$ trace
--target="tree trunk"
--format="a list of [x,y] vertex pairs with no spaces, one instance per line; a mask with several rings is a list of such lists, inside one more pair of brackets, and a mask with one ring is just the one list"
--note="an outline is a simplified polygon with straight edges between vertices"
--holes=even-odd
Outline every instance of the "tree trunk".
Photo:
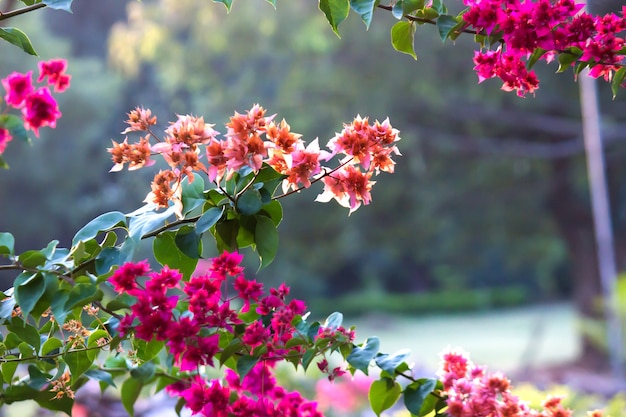
[[[601,281],[598,266],[596,245],[590,206],[588,199],[581,196],[577,193],[572,184],[571,165],[572,159],[553,159],[551,164],[552,172],[552,179],[550,193],[548,199],[548,208],[553,215],[560,233],[565,242],[570,259],[571,271],[573,282],[573,296],[578,314],[582,318],[602,319],[602,312],[598,302],[601,298]],[[608,356],[606,352],[593,344],[583,334],[581,342],[580,364],[590,369],[601,370],[608,368]]]

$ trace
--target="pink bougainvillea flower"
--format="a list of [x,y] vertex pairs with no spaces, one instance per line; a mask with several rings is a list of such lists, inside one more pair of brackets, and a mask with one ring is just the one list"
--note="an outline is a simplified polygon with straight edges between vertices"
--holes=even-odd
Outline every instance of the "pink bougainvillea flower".
[[61,116],[56,100],[52,96],[50,91],[46,86],[37,90],[26,98],[22,111],[24,118],[24,122],[25,128],[33,130],[36,136],[39,137],[39,128],[45,126],[56,127],[56,122]]
[[0,128],[0,156],[5,150],[7,145],[13,138],[8,130],[3,128]]
[[7,103],[15,108],[19,108],[23,107],[27,97],[35,91],[34,87],[32,84],[32,71],[25,74],[14,72],[9,75],[1,81],[6,91],[4,98]]
[[47,61],[43,61],[39,63],[40,74],[37,81],[41,82],[47,78],[50,85],[54,85],[54,92],[64,92],[70,85],[71,76],[65,73],[67,66],[67,61],[64,59],[54,59]]

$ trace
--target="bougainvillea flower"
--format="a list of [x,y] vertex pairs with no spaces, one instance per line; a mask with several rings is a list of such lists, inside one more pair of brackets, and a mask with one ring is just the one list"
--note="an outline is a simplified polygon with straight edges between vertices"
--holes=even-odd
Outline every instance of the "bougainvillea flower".
[[9,142],[13,139],[10,133],[7,129],[1,128],[0,129],[0,154],[4,153],[5,150],[8,143]]
[[27,97],[35,91],[35,89],[32,83],[32,71],[25,74],[14,72],[9,75],[1,81],[6,91],[4,98],[7,103],[15,108],[21,108],[24,104]]
[[50,90],[46,87],[44,87],[27,96],[22,111],[24,118],[24,124],[26,129],[31,129],[38,138],[39,135],[39,128],[45,126],[56,127],[56,122],[61,116],[56,100],[52,96]]

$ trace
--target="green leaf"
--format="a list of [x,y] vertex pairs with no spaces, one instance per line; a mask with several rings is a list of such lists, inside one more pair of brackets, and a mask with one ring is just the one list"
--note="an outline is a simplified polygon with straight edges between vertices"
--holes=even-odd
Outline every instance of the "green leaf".
[[53,9],[62,10],[72,13],[71,8],[72,0],[42,0],[42,3],[46,4],[49,7]]
[[121,225],[126,225],[126,216],[120,212],[108,212],[97,217],[91,221],[77,232],[72,241],[72,246],[76,245],[79,241],[86,241],[95,238],[99,232],[110,230]]
[[222,216],[224,211],[224,207],[211,207],[203,213],[196,223],[196,233],[201,235],[207,231],[219,221]]
[[431,7],[437,11],[439,15],[442,15],[447,13],[447,9],[445,5],[442,0],[434,0],[432,1],[432,5]]
[[14,283],[14,295],[17,303],[20,307],[25,317],[28,316],[45,291],[46,286],[44,276],[40,273],[22,272],[16,279]]
[[404,14],[403,6],[404,0],[399,0],[394,3],[394,4],[392,8],[392,14],[395,18],[399,20],[403,18]]
[[136,352],[138,358],[145,362],[149,361],[156,357],[163,349],[165,342],[157,340],[145,341],[140,339],[136,339],[134,343],[134,348]]
[[79,306],[81,307],[99,298],[101,298],[102,294],[101,289],[100,291],[95,283],[76,283],[73,287],[69,293],[68,298],[63,308],[68,311],[74,308]]
[[240,196],[237,198],[236,208],[239,213],[243,215],[253,215],[259,212],[263,205],[261,193],[257,190],[253,188],[250,188]]
[[328,328],[332,330],[335,330],[342,325],[343,319],[343,314],[339,312],[333,312],[332,314],[327,317],[323,326],[324,328]]
[[378,367],[392,376],[395,376],[395,371],[398,366],[404,362],[404,360],[410,356],[410,351],[406,350],[402,350],[397,352],[392,355],[386,354],[378,354],[375,359],[375,362]]
[[626,67],[622,67],[614,74],[611,87],[613,95],[613,99],[615,99],[617,95],[621,85],[623,82],[626,75]]
[[545,49],[541,48],[536,48],[528,59],[527,64],[527,69],[531,69],[538,60],[547,52]]
[[232,5],[232,0],[213,0],[214,3],[220,3],[224,4],[228,12],[230,12]]
[[29,381],[28,385],[32,388],[39,390],[43,388],[49,383],[49,379],[51,376],[44,373],[36,366],[31,363],[28,367]]
[[371,23],[372,17],[376,2],[376,0],[350,0],[350,7],[358,14],[359,14],[367,29],[369,29]]
[[265,0],[270,4],[276,9],[276,0]]
[[63,355],[63,359],[68,366],[70,370],[71,374],[71,380],[74,384],[82,374],[89,369],[93,362],[93,361],[87,351],[81,350],[74,351],[70,351]]
[[378,416],[384,411],[392,407],[396,403],[402,392],[401,386],[394,380],[388,378],[384,378],[379,380],[374,381],[371,385],[368,393],[368,397],[372,411]]
[[21,265],[27,268],[36,268],[44,264],[47,259],[46,255],[42,253],[42,251],[33,250],[29,250],[19,255],[18,259]]
[[162,265],[167,266],[173,269],[178,269],[187,280],[195,270],[198,259],[191,258],[180,251],[180,250],[176,244],[176,236],[175,232],[165,232],[157,236],[154,241],[153,248],[155,259]]
[[420,411],[426,397],[436,388],[437,380],[432,378],[428,379],[421,379],[416,382],[414,382],[405,388],[404,395],[404,402],[407,409],[414,415],[420,415]]
[[376,355],[379,349],[379,339],[376,337],[371,337],[364,342],[362,346],[355,346],[346,359],[351,366],[356,369],[361,370],[364,374],[368,375],[368,367],[371,361]]
[[237,232],[236,242],[239,249],[251,246],[255,244],[255,233],[256,221],[255,217],[243,215],[239,217],[239,226]]
[[457,28],[459,22],[455,16],[447,15],[444,14],[439,16],[436,22],[441,39],[445,42],[452,31]]
[[130,214],[129,227],[129,235],[134,239],[139,240],[144,235],[164,225],[168,219],[174,214],[175,208],[174,206],[170,206],[169,208],[161,212],[155,212],[151,210],[144,210],[140,209]]
[[338,27],[340,23],[344,21],[348,16],[350,8],[350,4],[349,0],[319,0],[319,8],[325,15],[334,32],[339,37]]
[[256,215],[256,221],[255,236],[254,236],[258,254],[261,262],[259,269],[265,268],[267,266],[273,261],[277,253],[279,240],[278,232],[274,223],[270,218],[260,215]]
[[126,380],[122,385],[121,390],[121,397],[122,403],[125,409],[131,417],[135,416],[134,415],[134,405],[141,391],[143,384],[139,381],[131,377]]
[[[18,361],[6,362],[2,364],[2,376],[5,383],[11,384],[14,375],[16,370],[19,363]],[[4,358],[6,360],[17,359],[17,357],[13,355],[9,355]]]
[[240,380],[242,380],[254,366],[258,363],[259,359],[258,357],[254,357],[249,355],[243,355],[238,358],[237,363],[237,372],[239,376]]
[[2,126],[8,130],[13,138],[18,139],[29,144],[30,140],[24,125],[22,118],[16,115],[12,114],[4,114],[0,116],[0,126]]
[[564,52],[560,53],[558,57],[559,67],[557,70],[557,73],[563,72],[570,68],[574,62],[578,59],[578,56],[572,53]]
[[[87,341],[87,348],[94,348],[98,347],[98,342],[102,339],[109,340],[109,335],[106,331],[101,329],[97,329],[90,334]],[[87,351],[89,357],[92,361],[95,360],[100,351],[99,349],[93,349]]]
[[0,235],[0,255],[14,255],[14,246],[15,240],[12,234],[3,231]]
[[111,373],[102,370],[96,369],[89,369],[83,374],[93,380],[105,383],[106,385],[116,387],[115,383],[112,377]]
[[18,317],[12,317],[10,324],[7,324],[7,329],[15,334],[21,340],[26,343],[37,351],[39,351],[41,344],[41,339],[39,333],[35,327],[26,323]]
[[188,177],[187,177],[181,182],[182,188],[181,198],[183,206],[183,215],[185,215],[197,208],[202,206],[206,201],[204,194],[204,182],[201,176],[195,175],[194,177],[194,181],[190,183]]
[[58,291],[55,297],[52,301],[51,306],[52,312],[58,324],[61,326],[65,323],[66,318],[70,311],[65,308],[65,303],[66,304],[69,298],[69,292],[63,291]]
[[19,29],[11,27],[7,27],[5,28],[0,28],[0,37],[10,43],[20,48],[25,52],[31,55],[37,56],[37,54],[33,48],[31,43],[28,37],[24,32]]
[[182,253],[191,258],[199,258],[201,251],[201,235],[197,234],[194,227],[185,226],[180,229],[176,232],[175,238],[175,242],[178,248]]
[[60,350],[63,346],[63,342],[59,339],[55,337],[49,337],[43,344],[39,353],[43,356],[53,353],[55,353]]
[[154,376],[156,372],[156,368],[154,362],[145,362],[140,366],[132,368],[130,371],[131,377],[139,381],[143,384],[148,383]]
[[403,0],[402,5],[402,11],[404,15],[410,14],[411,13],[417,10],[420,10],[424,8],[425,4],[425,0]]
[[392,45],[397,51],[411,55],[415,59],[417,59],[414,49],[414,41],[415,25],[410,22],[404,21],[395,23],[391,30]]
[[273,200],[269,203],[264,205],[259,214],[264,214],[271,218],[277,228],[282,221],[283,213],[282,206],[278,200]]
[[214,236],[215,238],[218,252],[223,252],[225,249],[231,252],[238,250],[237,243],[237,238],[239,226],[239,221],[235,219],[218,222],[215,226]]

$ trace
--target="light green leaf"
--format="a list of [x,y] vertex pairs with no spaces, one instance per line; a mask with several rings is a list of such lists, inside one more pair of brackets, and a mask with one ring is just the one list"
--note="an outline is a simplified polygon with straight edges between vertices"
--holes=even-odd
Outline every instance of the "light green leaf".
[[77,232],[72,241],[72,246],[76,245],[79,241],[86,241],[95,238],[99,232],[107,231],[121,225],[126,225],[126,216],[120,212],[108,212],[97,217],[91,221]]
[[572,53],[564,52],[560,53],[558,57],[559,67],[557,70],[557,73],[563,72],[570,68],[574,62],[578,59],[578,56]]
[[256,225],[254,238],[261,263],[259,269],[265,268],[267,266],[274,260],[278,249],[279,237],[278,232],[274,223],[270,218],[260,215],[256,216]]
[[410,351],[405,349],[397,352],[392,355],[386,354],[378,354],[375,359],[375,362],[377,366],[392,376],[395,376],[395,371],[398,366],[404,362],[404,360],[410,356]]
[[349,0],[319,0],[319,8],[325,15],[334,32],[339,37],[338,27],[340,23],[344,21],[348,16],[350,8],[350,4]]
[[56,351],[60,351],[60,350],[63,346],[63,344],[61,340],[55,337],[49,337],[43,344],[41,348],[40,354],[44,356],[49,354],[52,353],[56,353]]
[[350,5],[352,9],[358,14],[359,14],[365,25],[369,29],[371,23],[372,17],[376,2],[376,0],[350,0]]
[[401,386],[394,380],[386,378],[374,381],[371,385],[368,394],[368,398],[373,412],[378,416],[384,411],[392,407],[396,403],[402,392]]
[[343,314],[339,312],[333,312],[332,314],[327,317],[323,326],[324,328],[328,328],[332,330],[335,330],[342,325],[343,319]]
[[27,343],[31,347],[30,350],[35,349],[35,351],[39,351],[41,343],[40,335],[35,327],[28,324],[18,317],[12,317],[10,324],[7,324],[7,329],[11,332],[15,334],[20,340]]
[[615,99],[622,84],[626,75],[626,67],[622,67],[614,74],[611,87],[613,95],[613,99]]
[[355,346],[346,359],[349,364],[354,368],[360,370],[365,374],[368,375],[368,368],[371,361],[376,355],[378,352],[380,343],[378,337],[371,337],[366,340],[362,346]]
[[232,0],[213,0],[214,3],[220,3],[224,4],[228,12],[230,12],[232,5]]
[[130,218],[129,223],[129,234],[133,239],[138,240],[144,235],[155,230],[159,227],[164,226],[168,218],[169,218],[174,214],[175,208],[174,206],[170,206],[169,208],[161,212],[157,212],[149,210],[139,210],[129,214]]
[[3,231],[0,235],[0,255],[14,255],[14,246],[15,240],[12,234]]
[[145,341],[140,339],[136,339],[134,343],[134,348],[137,353],[137,357],[143,361],[147,362],[151,360],[157,356],[163,349],[165,342],[157,340]]
[[175,232],[165,232],[167,233],[162,233],[155,238],[153,246],[153,250],[155,258],[161,265],[166,265],[173,269],[178,269],[187,280],[189,278],[195,269],[198,259],[191,258],[180,251],[176,243]]
[[52,9],[63,10],[72,13],[71,7],[72,1],[73,0],[42,0],[42,2]]
[[272,220],[277,228],[282,221],[283,213],[282,206],[278,200],[273,200],[269,203],[264,205],[259,213],[261,214],[265,214],[272,219]]
[[31,55],[38,56],[34,49],[28,37],[24,32],[19,29],[10,27],[0,28],[0,37],[10,43],[20,48],[25,52]]
[[156,370],[155,364],[152,362],[145,362],[140,366],[132,368],[130,371],[131,377],[139,381],[143,384],[147,383],[154,377]]
[[30,143],[30,139],[24,125],[22,118],[14,114],[4,114],[0,116],[0,125],[9,131],[12,137],[27,143]]
[[407,21],[402,21],[396,23],[391,30],[391,38],[393,47],[398,51],[404,53],[411,55],[415,59],[417,59],[414,49],[414,41],[415,25]]
[[63,355],[63,359],[68,366],[70,370],[72,383],[76,382],[79,377],[86,371],[89,369],[93,362],[93,359],[90,358],[87,351],[81,350],[74,351],[70,351]]
[[403,0],[402,5],[402,11],[404,15],[409,14],[417,10],[420,10],[424,8],[425,4],[425,0]]
[[270,4],[276,9],[276,0],[265,0]]
[[204,194],[204,182],[201,176],[195,175],[194,177],[194,181],[190,183],[188,177],[187,177],[181,182],[182,188],[181,198],[183,206],[182,214],[185,215],[197,208],[202,206],[206,201]]

